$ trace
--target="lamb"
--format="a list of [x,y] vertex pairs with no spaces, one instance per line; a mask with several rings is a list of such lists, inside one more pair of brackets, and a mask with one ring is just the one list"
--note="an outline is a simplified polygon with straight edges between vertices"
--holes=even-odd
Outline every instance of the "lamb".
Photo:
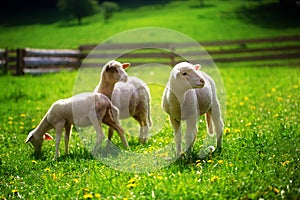
[[162,105],[163,109],[169,116],[175,134],[174,138],[176,146],[176,152],[178,156],[182,153],[181,140],[181,121],[186,120],[186,131],[185,135],[186,149],[187,154],[191,153],[193,145],[196,139],[197,127],[196,123],[199,116],[205,114],[206,118],[206,123],[209,135],[213,135],[215,129],[217,141],[217,149],[221,149],[222,144],[223,124],[223,120],[221,116],[220,106],[217,97],[215,83],[209,75],[203,72],[198,71],[201,67],[199,64],[193,65],[187,62],[181,62],[174,66],[170,73],[169,81],[164,91]]
[[68,146],[71,133],[71,127],[74,125],[81,127],[92,125],[97,133],[97,137],[94,152],[96,153],[98,148],[101,144],[104,137],[102,129],[102,122],[107,125],[116,129],[125,147],[129,147],[127,141],[124,135],[124,131],[120,126],[118,120],[118,109],[114,106],[112,104],[109,98],[102,94],[88,93],[82,93],[66,99],[61,99],[53,103],[37,127],[28,134],[26,141],[26,143],[30,142],[34,147],[34,154],[38,157],[41,153],[41,149],[43,141],[43,136],[46,138],[52,137],[46,132],[54,128],[56,132],[56,149],[55,158],[58,158],[60,154],[59,147],[62,131],[65,127],[65,153],[68,154],[69,150]]
[[[127,81],[125,82],[108,81],[106,77],[108,72],[105,65],[101,74],[100,81],[98,85],[94,91],[105,94],[111,99],[113,104],[119,109],[119,119],[123,119],[127,118],[132,117],[139,122],[140,126],[140,130],[139,141],[143,144],[147,142],[148,136],[149,128],[152,124],[150,116],[150,93],[146,83],[139,79],[135,77],[127,77]],[[112,127],[109,127],[108,139],[111,140],[114,131]],[[121,64],[115,60],[112,65],[120,68]],[[115,74],[120,73],[118,70],[114,70]]]

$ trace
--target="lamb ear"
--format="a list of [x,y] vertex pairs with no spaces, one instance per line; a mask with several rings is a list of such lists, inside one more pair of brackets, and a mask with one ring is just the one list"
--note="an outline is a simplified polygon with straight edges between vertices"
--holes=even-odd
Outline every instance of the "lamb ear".
[[195,64],[194,67],[196,70],[200,70],[201,66],[200,64]]
[[176,69],[175,69],[174,69],[172,73],[174,79],[177,79],[178,75],[179,77],[180,71]]
[[43,135],[44,140],[53,140],[53,138],[50,134],[46,133]]
[[123,70],[124,69],[125,69],[129,67],[130,65],[130,63],[122,63]]

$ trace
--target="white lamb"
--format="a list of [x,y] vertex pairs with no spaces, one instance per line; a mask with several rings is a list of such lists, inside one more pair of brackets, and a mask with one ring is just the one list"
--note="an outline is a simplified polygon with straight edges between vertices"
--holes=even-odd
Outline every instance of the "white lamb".
[[[123,119],[128,118],[131,116],[140,123],[140,132],[139,141],[145,144],[148,138],[149,127],[151,126],[150,111],[150,93],[146,83],[139,79],[135,77],[127,77],[127,81],[119,82],[117,77],[121,74],[126,73],[121,70],[128,67],[130,63],[124,63],[122,64],[116,61],[111,61],[104,66],[101,72],[100,78],[100,82],[94,91],[100,93],[107,95],[111,99],[113,104],[119,109],[119,119]],[[109,127],[108,139],[111,140],[114,131],[112,127]]]
[[196,138],[197,128],[197,118],[201,115],[206,114],[206,120],[208,133],[212,135],[215,127],[217,142],[217,148],[220,149],[222,145],[223,122],[221,115],[220,106],[217,97],[215,84],[213,80],[210,76],[203,72],[198,71],[201,66],[199,65],[193,65],[187,62],[182,62],[176,65],[175,65],[170,74],[169,80],[164,92],[162,106],[165,111],[169,115],[172,126],[174,130],[177,155],[182,154],[181,139],[181,121],[186,120],[186,131],[185,135],[186,149],[187,153],[190,153]]
[[52,136],[46,133],[49,130],[54,128],[56,132],[56,151],[55,158],[59,158],[59,146],[63,128],[65,128],[65,152],[67,155],[69,150],[68,148],[71,131],[71,128],[73,124],[77,126],[82,127],[93,125],[93,126],[97,133],[96,143],[94,148],[94,152],[97,152],[97,150],[100,146],[104,137],[102,126],[102,122],[116,129],[125,147],[129,147],[124,135],[124,131],[120,126],[118,120],[118,109],[114,106],[112,104],[109,98],[102,94],[88,93],[82,93],[67,99],[61,99],[52,104],[50,108],[43,118],[38,126],[27,135],[26,143],[31,142],[35,150],[34,154],[39,157],[44,137],[48,138]]

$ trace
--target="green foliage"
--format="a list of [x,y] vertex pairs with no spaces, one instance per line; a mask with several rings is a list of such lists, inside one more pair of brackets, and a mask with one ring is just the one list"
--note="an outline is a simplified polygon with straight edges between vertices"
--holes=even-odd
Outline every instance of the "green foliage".
[[113,2],[106,1],[102,3],[100,7],[101,7],[102,12],[105,23],[106,22],[112,17],[114,12],[118,11],[120,8],[118,4],[114,2]]
[[[33,13],[24,11],[22,14],[14,13],[10,16],[6,14],[5,19],[0,22],[0,48],[8,47],[13,49],[25,47],[40,48],[76,48],[83,44],[98,44],[110,37],[123,31],[135,28],[150,27],[161,27],[175,30],[187,35],[198,41],[205,41],[228,40],[254,38],[295,35],[299,34],[300,30],[299,24],[300,18],[298,14],[293,12],[289,12],[276,6],[278,2],[277,0],[253,1],[254,0],[240,1],[209,0],[205,2],[203,7],[199,7],[198,0],[189,0],[187,1],[170,1],[164,4],[153,4],[137,7],[133,9],[129,8],[124,5],[124,9],[114,13],[113,19],[108,23],[103,23],[103,17],[101,12],[85,18],[85,23],[80,26],[72,26],[77,23],[75,20],[66,22],[61,20],[60,13],[54,10]],[[131,40],[125,42],[135,42],[135,36]],[[151,37],[151,35],[145,35],[142,37]]]
[[78,21],[78,24],[82,24],[81,23],[82,18],[90,15],[94,13],[97,8],[97,0],[59,0],[57,5],[61,11],[67,12],[68,13],[76,17]]
[[[300,183],[299,170],[299,145],[300,141],[299,122],[299,109],[300,89],[299,68],[278,67],[272,68],[267,67],[253,68],[250,63],[243,63],[244,67],[240,64],[223,65],[220,70],[226,89],[226,107],[223,149],[220,153],[209,154],[205,159],[198,159],[198,153],[203,143],[202,138],[207,134],[203,117],[199,122],[198,136],[192,156],[177,161],[157,171],[146,173],[133,173],[115,170],[100,160],[93,158],[85,148],[78,132],[74,128],[70,144],[70,156],[63,155],[64,144],[61,144],[62,157],[57,161],[52,160],[55,153],[55,141],[46,141],[43,147],[44,157],[37,161],[31,154],[33,150],[29,145],[24,143],[28,131],[37,125],[49,107],[55,100],[72,96],[72,89],[77,76],[76,71],[38,76],[27,75],[23,77],[4,76],[0,77],[1,94],[0,99],[0,144],[1,148],[0,161],[0,199],[35,199],[37,196],[42,199],[83,199],[88,198],[99,199],[248,199],[299,199],[300,195],[299,188]],[[147,145],[140,145],[135,137],[127,135],[128,140],[131,147],[130,152],[136,152],[145,153],[157,150],[173,140],[173,132],[168,121],[158,135],[152,136]],[[156,86],[150,88],[153,101],[160,101],[162,89]],[[158,79],[165,79],[166,72],[154,71]],[[112,141],[117,145],[121,146],[120,138],[115,134]],[[141,72],[146,71],[145,77],[149,76],[151,68],[142,68]],[[135,167],[119,162],[125,168],[131,168]],[[157,112],[152,112],[152,117],[157,115]],[[55,135],[52,130],[50,134]]]

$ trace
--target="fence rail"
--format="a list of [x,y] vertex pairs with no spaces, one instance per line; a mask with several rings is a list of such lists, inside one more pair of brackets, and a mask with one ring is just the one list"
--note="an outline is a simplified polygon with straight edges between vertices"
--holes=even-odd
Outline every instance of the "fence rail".
[[77,49],[39,49],[27,48],[14,50],[4,49],[0,49],[0,66],[4,73],[8,71],[15,71],[15,74],[20,75],[27,73],[39,73],[63,70],[70,70],[81,66],[90,67],[95,67],[100,66],[112,59],[117,59],[126,62],[130,62],[135,66],[150,63],[158,63],[172,66],[181,61],[187,60],[192,62],[209,63],[212,57],[213,61],[217,63],[255,61],[267,61],[274,62],[280,60],[291,60],[298,65],[300,64],[300,35],[294,36],[286,36],[270,38],[264,38],[241,40],[218,41],[204,42],[198,42],[204,47],[199,49],[199,45],[194,43],[151,43],[135,44],[133,43],[97,45],[82,45]]

